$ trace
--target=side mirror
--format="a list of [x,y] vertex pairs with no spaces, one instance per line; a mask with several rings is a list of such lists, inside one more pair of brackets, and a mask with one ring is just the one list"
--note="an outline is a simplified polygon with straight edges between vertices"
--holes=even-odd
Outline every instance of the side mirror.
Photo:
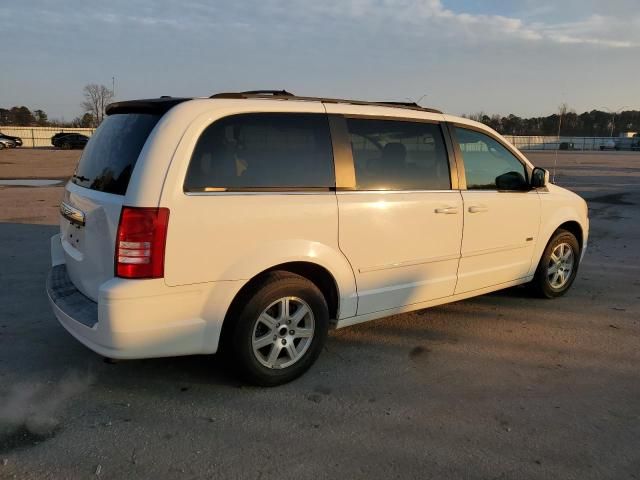
[[531,181],[531,188],[541,188],[546,186],[549,182],[549,171],[539,167],[535,167],[532,172]]
[[521,191],[528,190],[529,186],[526,180],[522,174],[513,170],[512,172],[508,172],[496,177],[496,186],[498,190],[517,191]]

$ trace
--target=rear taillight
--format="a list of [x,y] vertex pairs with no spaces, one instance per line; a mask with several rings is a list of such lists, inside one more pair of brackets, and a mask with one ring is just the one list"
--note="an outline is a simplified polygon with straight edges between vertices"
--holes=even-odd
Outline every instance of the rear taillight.
[[115,257],[115,275],[124,278],[162,278],[164,274],[164,262],[165,246],[169,215],[169,208],[151,208],[131,207],[123,206],[121,213],[116,240]]

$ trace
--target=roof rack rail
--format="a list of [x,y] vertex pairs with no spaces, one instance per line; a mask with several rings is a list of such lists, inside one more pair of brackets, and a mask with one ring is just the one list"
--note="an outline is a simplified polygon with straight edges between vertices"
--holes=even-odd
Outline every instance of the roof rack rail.
[[420,108],[424,108],[415,102],[408,102],[386,101],[378,101],[380,102],[375,102],[377,103],[394,106],[405,107]]
[[286,90],[282,89],[283,90],[254,90],[241,92],[242,94],[251,95],[261,95],[282,96],[296,96],[292,93]]
[[328,103],[342,103],[354,105],[362,105],[392,107],[422,111],[432,113],[442,114],[443,112],[437,109],[422,107],[414,102],[373,101],[365,101],[346,99],[342,99],[319,97],[313,97],[297,96],[285,90],[257,90],[253,91],[217,93],[208,97],[214,99],[243,99],[272,98],[280,100],[313,101]]
[[281,90],[255,90],[239,92],[225,92],[212,95],[208,98],[242,98],[267,97],[295,97],[295,95],[283,89]]

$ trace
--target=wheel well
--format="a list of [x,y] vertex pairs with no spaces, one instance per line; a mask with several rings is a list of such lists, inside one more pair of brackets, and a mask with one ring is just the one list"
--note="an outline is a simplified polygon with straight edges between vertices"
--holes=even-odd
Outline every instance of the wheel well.
[[581,251],[583,246],[583,233],[580,224],[574,221],[570,221],[564,223],[557,228],[566,230],[570,232],[575,236],[578,241],[579,246]]
[[255,285],[260,282],[263,277],[270,272],[277,271],[284,271],[300,275],[315,284],[322,293],[327,303],[330,319],[336,319],[338,315],[339,305],[339,297],[337,285],[334,278],[328,270],[323,267],[313,263],[307,262],[289,262],[274,266],[256,275],[244,285],[236,295],[228,308],[222,328],[221,338],[223,338],[231,323],[229,319],[235,315],[239,308],[244,302],[250,294]]
[[339,302],[339,298],[337,286],[335,279],[328,270],[321,266],[310,262],[291,262],[275,266],[261,273],[262,274],[273,271],[287,271],[299,275],[308,279],[318,287],[324,296],[328,306],[330,319],[336,319],[338,314]]

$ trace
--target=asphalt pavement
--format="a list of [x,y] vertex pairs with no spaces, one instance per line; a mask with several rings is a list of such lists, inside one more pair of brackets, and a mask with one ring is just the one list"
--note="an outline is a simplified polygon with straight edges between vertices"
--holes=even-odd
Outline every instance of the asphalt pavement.
[[[563,479],[638,479],[640,470],[640,154],[610,153],[559,154],[556,181],[582,194],[590,203],[591,229],[588,251],[572,290],[564,297],[550,301],[531,297],[526,288],[519,287],[431,309],[391,317],[333,332],[317,364],[301,379],[276,389],[245,387],[232,376],[220,358],[200,356],[108,363],[73,339],[56,321],[45,298],[44,284],[49,265],[49,237],[56,233],[55,219],[10,218],[0,207],[0,290],[0,479],[278,478]],[[537,165],[553,166],[554,154],[528,154]]]

